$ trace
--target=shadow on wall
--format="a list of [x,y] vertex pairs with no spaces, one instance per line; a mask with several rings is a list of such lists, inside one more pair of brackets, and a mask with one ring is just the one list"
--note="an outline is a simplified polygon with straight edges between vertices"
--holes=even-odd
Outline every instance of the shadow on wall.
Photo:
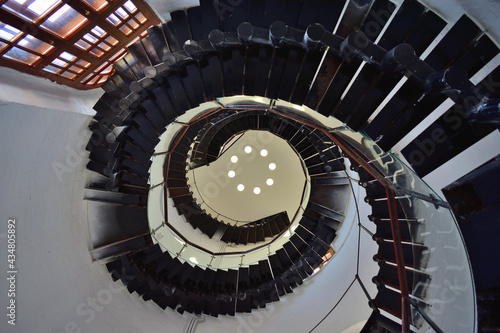
[[72,112],[89,115],[94,115],[93,106],[102,93],[102,89],[95,89],[86,91],[82,91],[54,83],[47,79],[37,77],[8,68],[0,67],[0,101],[12,102],[14,103],[39,107],[47,109]]

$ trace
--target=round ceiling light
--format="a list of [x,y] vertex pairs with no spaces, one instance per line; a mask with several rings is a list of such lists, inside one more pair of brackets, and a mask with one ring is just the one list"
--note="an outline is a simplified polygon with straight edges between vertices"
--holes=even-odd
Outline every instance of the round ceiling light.
[[237,187],[237,190],[241,192],[242,191],[246,188],[245,187],[243,184],[239,184]]
[[270,163],[269,166],[270,171],[271,170],[275,170],[276,168],[276,164],[274,163]]
[[235,155],[231,157],[231,162],[233,163],[237,163],[238,161],[238,157]]
[[260,154],[262,157],[266,157],[268,155],[268,151],[266,149],[262,149],[260,152]]
[[251,153],[252,151],[252,147],[250,146],[246,146],[244,149],[245,153]]
[[230,178],[234,178],[236,174],[235,171],[231,170],[228,172],[228,177]]
[[266,180],[266,184],[269,186],[272,186],[274,184],[274,180],[271,178],[270,178]]
[[255,195],[256,194],[257,195],[261,193],[261,189],[259,187],[255,187],[253,191]]

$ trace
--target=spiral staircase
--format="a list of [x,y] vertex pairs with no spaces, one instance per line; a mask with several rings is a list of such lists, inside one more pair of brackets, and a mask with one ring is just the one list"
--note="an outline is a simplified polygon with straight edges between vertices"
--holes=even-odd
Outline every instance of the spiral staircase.
[[[131,46],[127,56],[115,64],[116,73],[102,87],[105,92],[93,109],[97,112],[89,128],[92,134],[86,149],[90,152],[87,168],[95,174],[87,191],[93,260],[105,263],[114,280],[122,280],[129,290],[165,309],[214,316],[247,313],[280,300],[321,269],[335,253],[331,245],[345,222],[345,214],[363,204],[371,205],[371,215],[359,217],[358,227],[369,233],[379,250],[371,255],[379,267],[372,279],[378,293],[362,300],[373,310],[361,332],[455,332],[476,330],[475,293],[466,249],[447,202],[443,201],[420,179],[497,129],[486,106],[498,104],[499,87],[488,83],[500,81],[500,67],[475,84],[470,80],[500,52],[494,42],[466,14],[446,30],[447,22],[420,2],[407,0],[397,5],[388,0],[308,1],[263,0],[216,2],[201,0],[199,6],[172,12],[170,22],[150,28],[147,36]],[[296,217],[281,210],[248,223],[232,222],[208,211],[188,174],[216,163],[239,136],[252,131],[265,131],[287,142],[302,163],[306,184]],[[389,150],[450,98],[454,104],[401,151],[410,164],[411,169]],[[211,259],[198,265],[183,254],[189,248]],[[204,238],[204,244],[221,245],[222,251],[210,249],[194,241],[182,229]],[[224,256],[242,257],[239,264],[223,266]],[[443,290],[453,294],[453,302],[444,301]],[[364,198],[351,197],[355,189],[367,194]],[[265,255],[253,254],[264,248]],[[488,326],[478,328],[489,333]],[[162,242],[165,234],[173,236]]]

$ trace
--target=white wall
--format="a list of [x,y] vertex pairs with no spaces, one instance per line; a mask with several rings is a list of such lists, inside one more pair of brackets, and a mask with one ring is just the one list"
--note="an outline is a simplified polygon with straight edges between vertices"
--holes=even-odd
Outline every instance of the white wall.
[[99,88],[90,90],[79,90],[58,84],[46,79],[30,75],[8,68],[0,67],[0,102],[10,102],[50,109],[91,115],[95,114],[92,108],[103,93],[103,90]]
[[[166,332],[182,332],[187,325],[188,319],[170,311],[165,312],[150,302],[146,303],[135,294],[131,295],[120,282],[114,283],[104,266],[92,263],[88,251],[89,247],[86,204],[83,199],[86,179],[86,154],[83,150],[87,141],[90,116],[3,102],[0,106],[0,131],[2,139],[0,145],[1,166],[0,183],[0,273],[0,303],[1,307],[0,332],[41,332],[45,333],[74,332],[124,332]],[[7,220],[15,217],[17,242],[16,263],[18,272],[16,285],[17,323],[15,327],[7,324],[6,310],[7,302]],[[97,302],[96,310],[91,310],[88,303],[93,297]],[[71,325],[78,326],[74,331]]]
[[156,12],[165,22],[170,20],[170,13],[177,10],[189,8],[195,6],[199,6],[199,0],[171,0],[167,1],[163,0],[145,0]]

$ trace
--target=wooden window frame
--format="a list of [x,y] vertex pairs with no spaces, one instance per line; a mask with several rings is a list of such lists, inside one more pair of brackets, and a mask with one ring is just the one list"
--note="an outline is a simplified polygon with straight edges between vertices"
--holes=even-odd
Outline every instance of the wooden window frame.
[[[98,12],[86,3],[80,0],[64,0],[45,13],[34,23],[16,15],[2,6],[8,0],[0,0],[0,22],[7,24],[21,31],[20,35],[11,42],[0,40],[7,45],[0,52],[0,66],[12,68],[19,71],[48,79],[77,89],[86,90],[100,87],[103,78],[107,78],[114,73],[114,69],[108,74],[99,74],[109,66],[103,66],[98,73],[94,71],[107,62],[112,64],[128,53],[126,48],[133,40],[146,36],[148,28],[161,22],[154,12],[144,0],[130,0],[138,10],[133,16],[124,5],[128,0],[115,1],[107,0],[108,5]],[[66,4],[70,6],[88,20],[64,39],[40,26],[54,13]],[[97,25],[108,33],[88,50],[99,49],[98,45],[109,36],[113,37],[119,42],[100,57],[94,55],[74,45],[87,34],[96,35],[91,32]],[[127,20],[133,19],[139,27],[127,36],[110,22],[105,19],[121,7],[131,16]],[[44,55],[22,47],[16,43],[26,37],[28,34],[54,47]],[[12,48],[16,47],[41,57],[30,66],[2,56]],[[69,63],[59,75],[48,72],[43,69],[49,65],[58,68],[63,68],[51,63],[58,58],[64,51],[77,57],[74,61]],[[84,70],[71,79],[61,76],[64,73],[68,73],[68,69],[73,66],[80,67],[74,63],[81,59],[91,64],[87,68],[79,67]],[[147,21],[143,24],[134,18],[139,12],[146,17]],[[132,28],[126,21],[119,26],[125,25]],[[118,57],[114,57],[120,52],[124,53]],[[95,80],[96,75],[99,79]]]

